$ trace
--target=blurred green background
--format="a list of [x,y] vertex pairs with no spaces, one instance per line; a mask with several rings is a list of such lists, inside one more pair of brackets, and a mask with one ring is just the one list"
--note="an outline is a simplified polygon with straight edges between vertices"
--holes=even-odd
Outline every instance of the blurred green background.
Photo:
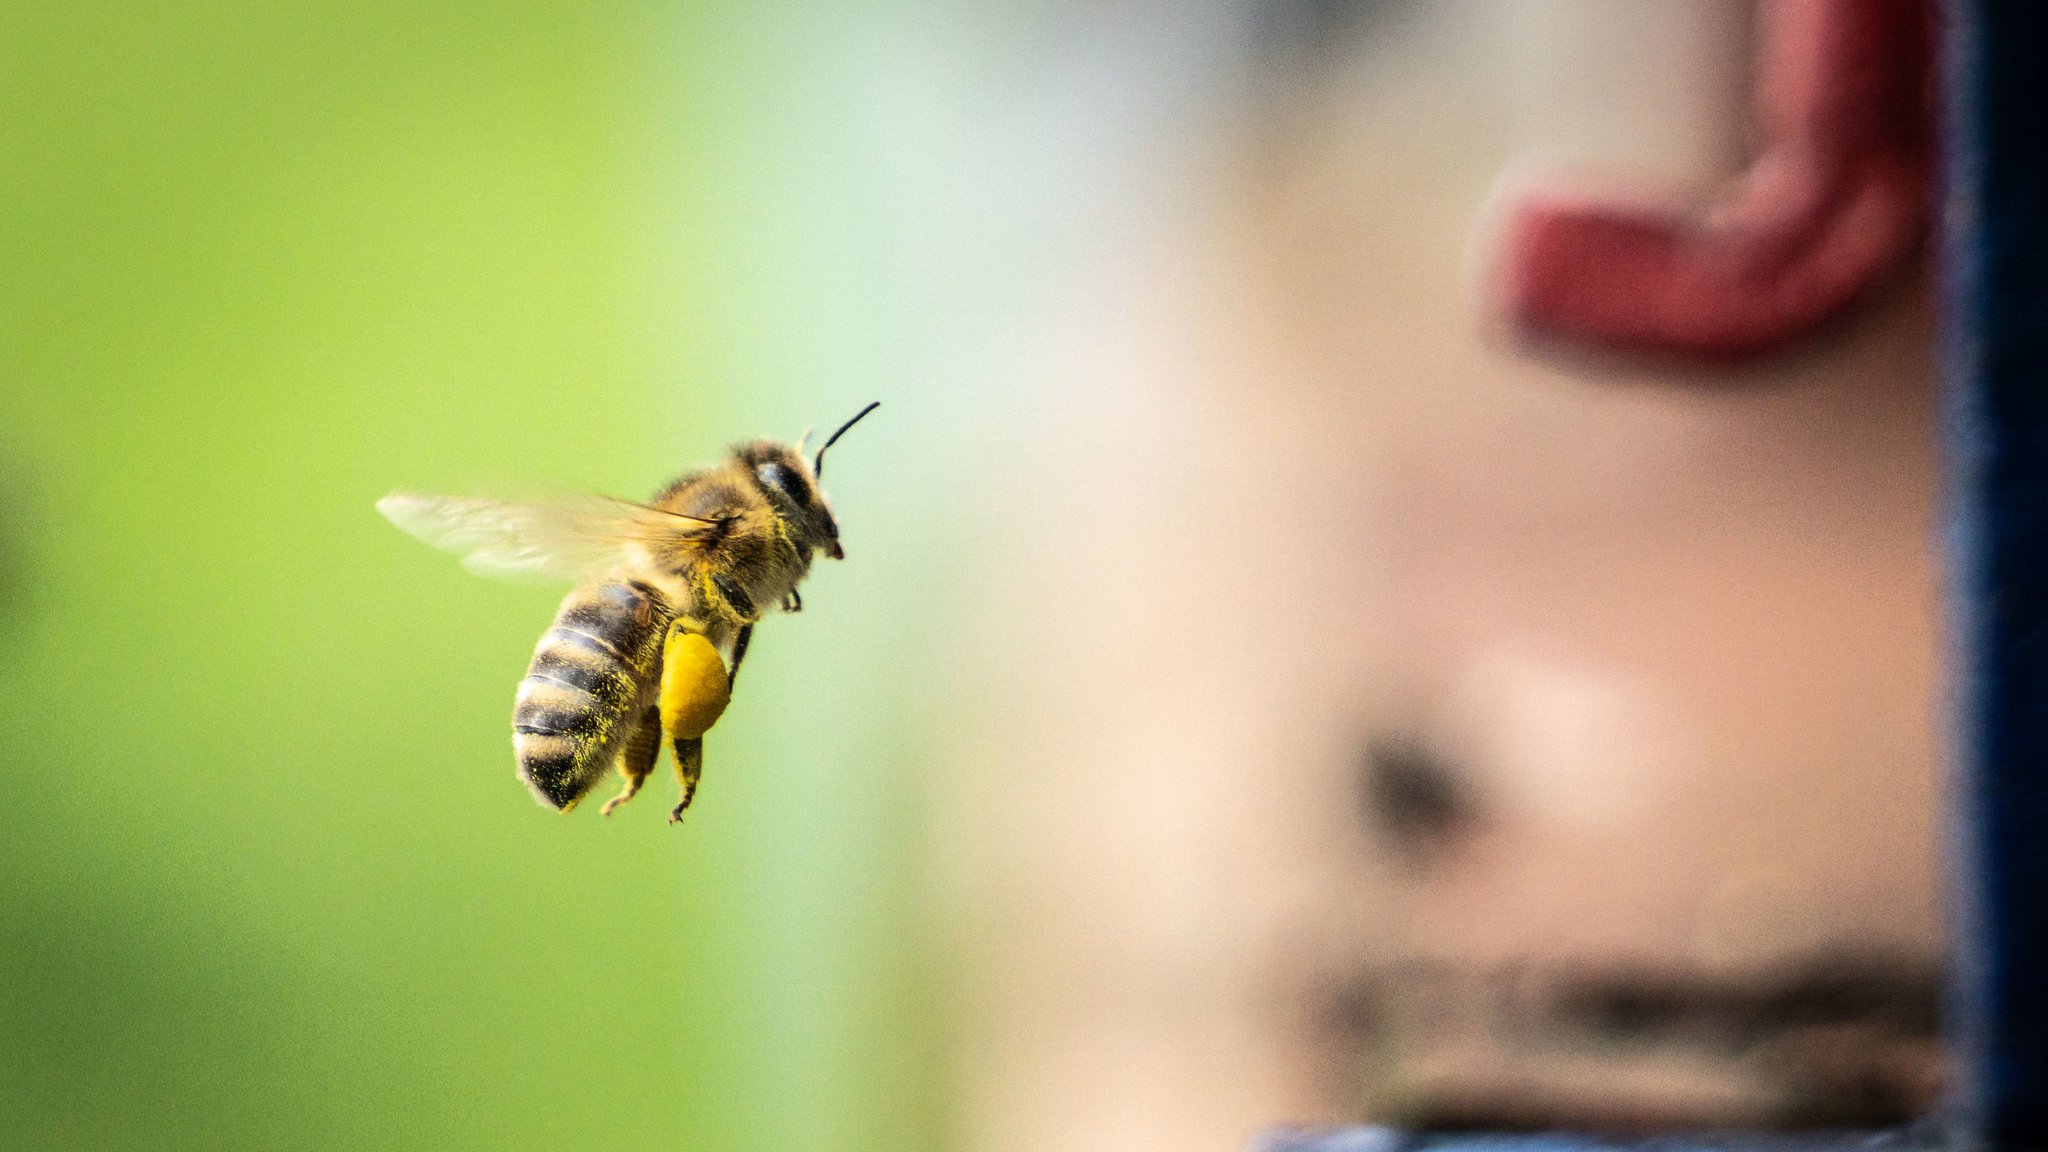
[[[894,1148],[946,1143],[946,998],[919,915],[916,780],[928,751],[915,694],[931,628],[909,592],[941,549],[926,491],[940,434],[900,402],[905,320],[891,309],[891,227],[852,89],[874,80],[858,39],[885,8],[535,2],[8,4],[0,17],[0,664],[0,741],[10,786],[0,847],[0,1147]],[[513,687],[561,591],[481,582],[381,522],[371,503],[389,489],[552,485],[640,496],[733,439],[835,423],[870,398],[886,407],[834,454],[832,480],[851,559],[815,574],[804,616],[764,627],[686,830],[665,826],[671,776],[613,819],[543,812],[513,778],[507,723]]]

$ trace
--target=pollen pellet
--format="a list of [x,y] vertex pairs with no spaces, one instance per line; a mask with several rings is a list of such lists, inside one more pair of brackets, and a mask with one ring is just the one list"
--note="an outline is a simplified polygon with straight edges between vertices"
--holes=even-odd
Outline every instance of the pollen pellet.
[[730,699],[730,681],[724,664],[716,649],[704,635],[677,630],[669,637],[664,647],[659,708],[664,729],[674,739],[694,739],[702,736],[720,717]]

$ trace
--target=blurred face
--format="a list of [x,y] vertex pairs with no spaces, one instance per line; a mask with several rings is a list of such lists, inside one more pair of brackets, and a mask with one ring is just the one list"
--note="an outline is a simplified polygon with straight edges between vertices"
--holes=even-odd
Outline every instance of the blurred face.
[[1298,68],[1216,176],[1239,193],[1195,209],[1172,255],[1150,255],[1116,334],[1078,337],[1056,374],[1077,397],[1046,456],[1089,486],[1037,485],[1010,562],[1035,629],[1019,626],[988,753],[1001,789],[1004,880],[984,1019],[993,1146],[1227,1147],[1264,1123],[1374,1118],[1436,1124],[1646,1126],[1884,1121],[1929,1100],[1939,1078],[1934,1006],[1941,959],[1935,864],[1927,305],[1912,274],[1802,349],[1751,368],[1710,370],[1517,351],[1487,336],[1465,283],[1477,226],[1502,173],[1533,155],[1613,156],[1652,175],[1710,186],[1739,156],[1743,26],[1731,5],[1517,5],[1394,5]]

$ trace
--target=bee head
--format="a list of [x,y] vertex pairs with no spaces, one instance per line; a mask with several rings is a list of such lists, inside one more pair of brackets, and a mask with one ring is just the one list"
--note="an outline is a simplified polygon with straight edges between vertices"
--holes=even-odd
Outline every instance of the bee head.
[[742,446],[737,453],[749,470],[755,484],[776,510],[796,531],[800,543],[840,558],[844,555],[838,544],[838,526],[811,465],[796,448],[784,442],[762,440]]
[[778,441],[758,441],[742,446],[737,452],[763,493],[803,533],[806,543],[836,559],[843,559],[838,526],[819,482],[825,452],[856,422],[880,405],[873,401],[834,432],[809,462],[802,454],[803,440],[796,447]]

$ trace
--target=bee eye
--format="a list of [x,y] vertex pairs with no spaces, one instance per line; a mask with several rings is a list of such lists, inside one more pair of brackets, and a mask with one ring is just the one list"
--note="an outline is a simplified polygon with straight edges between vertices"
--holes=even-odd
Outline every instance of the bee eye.
[[771,462],[758,465],[757,474],[763,484],[782,494],[799,508],[808,508],[812,502],[807,486],[787,467],[781,464]]

